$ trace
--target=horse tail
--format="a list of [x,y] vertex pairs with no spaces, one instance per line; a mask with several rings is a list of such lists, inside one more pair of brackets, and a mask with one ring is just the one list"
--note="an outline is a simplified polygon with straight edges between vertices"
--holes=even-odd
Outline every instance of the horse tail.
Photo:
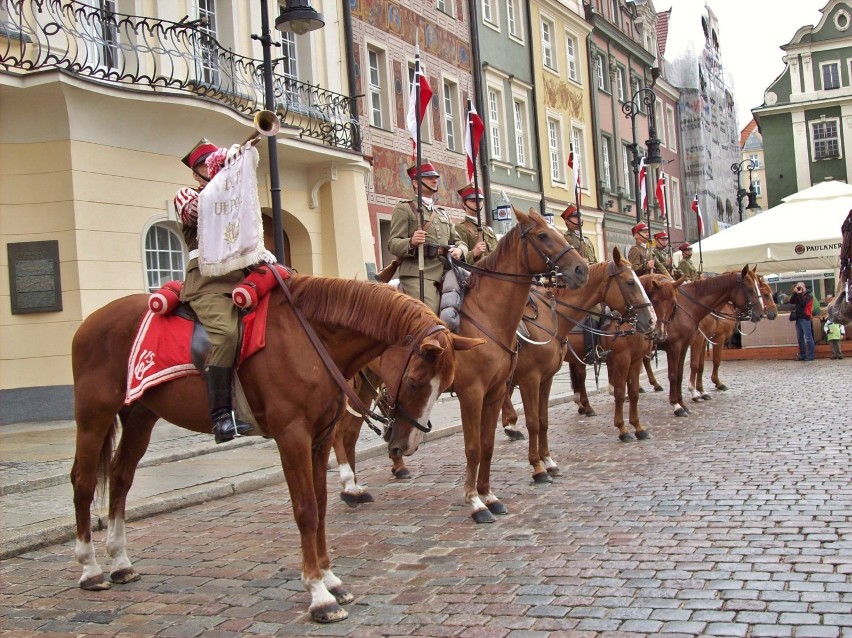
[[96,474],[97,479],[96,498],[100,503],[102,507],[106,497],[109,474],[113,453],[115,449],[120,424],[119,419],[119,415],[116,415],[104,439],[100,450]]

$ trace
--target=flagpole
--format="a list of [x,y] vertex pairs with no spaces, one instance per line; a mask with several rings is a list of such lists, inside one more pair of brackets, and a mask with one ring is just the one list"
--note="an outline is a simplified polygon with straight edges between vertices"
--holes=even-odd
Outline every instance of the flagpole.
[[[577,178],[577,171],[579,171],[579,165],[575,159],[574,163],[578,165],[572,167],[573,172],[574,184],[575,203],[577,210],[578,220],[578,228],[580,241],[583,242],[582,216],[579,186],[579,181]],[[569,152],[573,158],[573,144],[569,144]]]
[[[421,125],[420,118],[421,109],[420,72],[420,55],[418,42],[415,52],[415,105],[416,141],[417,209],[418,213],[419,229],[423,229],[425,223],[423,210],[422,173]],[[425,302],[425,243],[418,245],[419,300]]]
[[[478,194],[479,190],[478,185],[478,173],[476,163],[476,157],[474,139],[474,128],[471,107],[471,100],[467,99],[467,125],[470,149],[473,156],[471,159],[473,164],[473,183],[477,197],[475,201],[477,202],[477,232],[478,234],[477,241],[482,241],[483,238],[481,212],[481,207],[479,203]],[[473,251],[473,246],[469,248]]]
[[698,197],[696,194],[695,199],[695,209],[698,232],[699,238],[698,237],[699,253],[699,275],[703,274],[703,253],[702,251],[703,225],[700,214],[700,206],[698,202]]
[[668,252],[671,263],[671,269],[674,265],[673,259],[672,244],[670,234],[670,224],[669,222],[670,212],[665,201],[666,189],[667,188],[666,184],[665,173],[661,173],[663,181],[661,190],[662,194],[662,206],[661,210],[664,211],[664,214],[666,226],[666,233],[668,237]]

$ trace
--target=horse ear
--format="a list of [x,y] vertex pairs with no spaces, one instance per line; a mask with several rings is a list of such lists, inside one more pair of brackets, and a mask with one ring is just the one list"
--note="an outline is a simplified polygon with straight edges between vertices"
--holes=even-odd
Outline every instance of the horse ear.
[[744,278],[746,277],[749,272],[749,266],[747,263],[742,270],[741,272],[741,276]]
[[619,250],[617,247],[613,247],[613,250],[612,255],[614,263],[619,264],[621,261],[621,255]]
[[453,333],[451,336],[454,348],[457,351],[465,351],[484,344],[486,343],[485,339],[464,337]]
[[528,223],[530,220],[529,216],[513,206],[513,210],[516,218],[519,224],[522,223]]

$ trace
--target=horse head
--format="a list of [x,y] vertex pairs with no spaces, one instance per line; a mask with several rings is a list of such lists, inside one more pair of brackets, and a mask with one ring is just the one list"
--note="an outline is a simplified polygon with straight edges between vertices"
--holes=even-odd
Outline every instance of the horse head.
[[[657,316],[653,306],[645,290],[628,261],[623,259],[619,250],[615,246],[612,253],[612,259],[608,271],[608,279],[604,293],[604,304],[622,313],[623,317],[631,319],[639,332],[643,334],[649,334],[653,332],[657,324]],[[619,294],[611,290],[612,281],[616,284]]]
[[514,208],[520,240],[523,245],[524,266],[532,273],[555,273],[572,289],[580,288],[587,282],[589,274],[588,263],[567,241],[563,235],[554,227],[548,224],[545,218],[533,209],[526,214]]
[[668,335],[668,325],[674,317],[677,308],[678,300],[677,289],[687,280],[683,277],[673,280],[666,275],[654,274],[642,275],[640,280],[652,304],[658,318],[654,339],[659,343],[666,342]]
[[[767,283],[762,276],[758,276],[757,279],[758,283],[758,287],[764,307],[764,316],[770,320],[775,320],[777,316],[777,305],[773,299],[771,287]],[[756,275],[756,266],[754,271]]]
[[410,455],[416,451],[424,434],[430,430],[429,416],[440,394],[448,389],[453,382],[455,370],[455,353],[469,349],[485,343],[484,339],[461,337],[444,328],[426,334],[419,339],[413,338],[403,344],[387,348],[380,358],[380,377],[386,381],[385,411],[391,420],[384,437],[391,455]]
[[737,274],[737,285],[730,295],[730,300],[737,310],[743,316],[750,315],[749,320],[756,323],[761,319],[764,313],[764,305],[762,296],[759,289],[759,278],[757,274],[746,265],[741,272]]

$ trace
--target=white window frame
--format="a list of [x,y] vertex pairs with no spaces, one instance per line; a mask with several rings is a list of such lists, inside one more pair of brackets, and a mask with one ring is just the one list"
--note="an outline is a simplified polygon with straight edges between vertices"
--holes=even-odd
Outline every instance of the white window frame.
[[436,8],[443,13],[454,18],[455,18],[455,5],[454,0],[436,0]]
[[677,120],[676,122],[674,107],[669,104],[665,104],[666,114],[666,128],[668,136],[669,148],[673,153],[677,153]]
[[549,160],[551,179],[554,184],[564,187],[567,179],[567,168],[563,173],[564,155],[564,144],[562,140],[562,123],[561,119],[552,115],[548,115],[546,122],[547,127]]
[[626,101],[625,92],[625,71],[623,67],[617,65],[616,71],[617,93],[617,97],[619,101],[623,103]]
[[[809,122],[809,132],[811,151],[811,156],[813,160],[836,159],[842,158],[843,156],[840,140],[841,131],[839,118],[826,118],[824,119],[814,120]],[[816,147],[818,143],[824,143],[828,144],[832,138],[827,138],[817,141],[815,128],[819,125],[827,124],[832,122],[835,127],[836,137],[832,139],[836,140],[837,151],[837,155],[826,155],[822,157],[817,157]]]
[[658,107],[655,110],[655,124],[657,131],[657,136],[661,143],[661,146],[666,147],[668,146],[667,141],[667,135],[666,135],[664,111],[662,102],[658,99],[657,103]]
[[453,80],[446,78],[442,78],[442,98],[443,114],[445,133],[445,138],[448,150],[456,152],[462,152],[464,145],[462,138],[463,134],[460,130],[459,124],[462,122],[459,97],[458,84]]
[[542,61],[545,68],[558,73],[557,59],[557,52],[555,40],[555,22],[548,18],[542,17],[541,20],[542,54]]
[[[114,21],[114,17],[117,12],[118,0],[85,0],[85,4],[95,10],[90,13],[89,23],[85,28],[91,31],[92,40],[85,43],[89,59],[97,60],[97,69],[108,70],[117,69],[121,66],[122,54],[119,42],[118,28]],[[5,8],[0,13],[6,13]]]
[[483,23],[493,29],[499,32],[500,30],[500,24],[498,0],[481,0],[482,16]]
[[[186,248],[176,223],[161,220],[153,223],[147,228],[143,236],[144,274],[145,288],[149,293],[159,289],[166,283],[173,280],[183,280],[185,273],[185,267],[187,260]],[[157,237],[160,230],[166,233],[166,246],[159,246],[161,237]],[[170,262],[166,267],[161,267],[161,262],[164,258]],[[151,267],[151,257],[157,261],[155,269]],[[154,246],[149,244],[149,240],[153,240]]]
[[759,159],[759,154],[750,154],[748,159],[752,162],[754,166],[754,170],[758,170],[761,166],[760,157]]
[[528,167],[529,155],[527,151],[527,139],[529,138],[528,111],[526,101],[517,95],[513,95],[513,112],[515,139],[517,166],[524,167]]
[[506,0],[507,24],[507,28],[510,38],[520,43],[524,43],[524,31],[523,12],[521,4],[525,0]]
[[757,196],[762,196],[762,187],[760,179],[753,179],[752,183],[755,189],[755,192]]
[[612,147],[612,141],[607,135],[601,135],[601,150],[603,174],[603,187],[607,190],[613,190],[612,177],[612,155],[611,151]]
[[489,135],[489,148],[492,159],[500,161],[506,161],[508,155],[503,149],[507,150],[505,144],[503,92],[501,88],[490,83],[487,88],[488,120],[487,124]]
[[578,39],[573,33],[566,31],[565,38],[566,62],[566,72],[569,79],[578,84],[582,84],[580,65],[577,64],[577,47]]
[[[208,50],[211,52],[206,54],[202,44],[202,49],[196,61],[196,70],[204,83],[215,85],[219,83],[219,70],[218,57],[207,57],[216,55],[216,48],[212,47]],[[203,18],[206,22],[198,24],[198,31],[205,33],[213,39],[217,39],[217,30],[216,9],[215,0],[196,0],[197,13],[196,18],[200,20]]]
[[609,5],[611,16],[612,23],[617,26],[620,26],[620,19],[619,0],[610,0]]
[[606,63],[603,55],[598,53],[595,57],[595,61],[597,84],[597,88],[602,91],[607,92],[606,73]]
[[[383,130],[389,130],[392,125],[391,121],[388,86],[387,51],[371,42],[367,42],[365,47],[367,60],[365,66],[367,73],[366,79],[368,102],[368,119],[369,125]],[[375,54],[376,63],[374,76],[373,72],[373,62],[371,58],[371,53]],[[380,123],[375,124],[375,116],[377,109]],[[374,80],[378,80],[380,84],[374,85]],[[406,86],[404,91],[408,92],[409,85]]]
[[680,180],[676,177],[669,175],[667,178],[669,188],[666,189],[669,201],[668,200],[666,209],[670,219],[671,224],[676,228],[683,228],[683,222],[682,197]]
[[[840,61],[838,60],[833,60],[820,63],[820,88],[825,91],[830,90],[836,90],[842,88],[842,79]],[[825,81],[825,71],[827,67],[833,67],[836,69],[837,79],[837,86],[827,87]]]
[[[431,144],[433,140],[432,106],[431,101],[426,111],[421,126],[421,144]],[[415,65],[415,60],[411,59],[406,66],[407,70],[405,90],[406,97],[405,108],[408,113],[408,101],[410,94],[411,83],[414,75]],[[436,99],[435,88],[434,84],[430,82],[433,93],[432,100]],[[436,98],[442,101],[442,94],[438,93]],[[427,81],[429,78],[428,73],[426,75]]]
[[624,189],[626,197],[632,197],[634,185],[633,181],[632,156],[630,149],[626,144],[622,144],[622,170],[624,181]]

